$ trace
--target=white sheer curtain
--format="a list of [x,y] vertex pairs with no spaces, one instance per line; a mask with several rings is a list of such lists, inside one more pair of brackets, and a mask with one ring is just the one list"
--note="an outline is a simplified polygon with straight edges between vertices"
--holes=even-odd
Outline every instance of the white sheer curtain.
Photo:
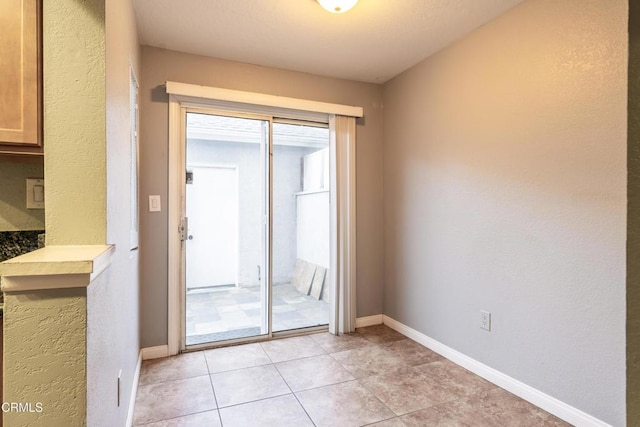
[[331,212],[332,244],[331,259],[332,291],[331,295],[336,304],[331,304],[332,310],[330,320],[329,331],[334,334],[341,334],[355,331],[356,313],[356,207],[355,201],[356,189],[356,150],[356,128],[355,117],[331,115],[329,120],[330,134],[332,176],[336,177],[331,184]]

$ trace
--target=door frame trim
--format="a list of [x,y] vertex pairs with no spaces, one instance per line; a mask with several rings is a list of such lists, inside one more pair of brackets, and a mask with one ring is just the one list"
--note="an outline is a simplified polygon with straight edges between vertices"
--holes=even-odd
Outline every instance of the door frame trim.
[[[326,117],[327,122],[335,115],[345,115],[355,117],[363,117],[362,108],[254,93],[167,82],[167,92],[169,96],[168,201],[168,304],[167,329],[168,351],[169,355],[177,355],[184,346],[182,338],[182,322],[180,318],[185,302],[181,292],[184,280],[184,259],[182,255],[182,243],[180,239],[180,226],[185,199],[181,188],[185,171],[184,149],[186,126],[185,119],[187,109],[205,108],[210,112],[214,110],[226,110],[227,114],[242,116],[241,109],[246,108],[245,115],[254,118],[261,112],[272,117],[318,121],[318,117]],[[343,198],[352,202],[350,215],[337,215],[338,227],[345,232],[337,236],[337,249],[341,249],[337,269],[341,264],[348,273],[345,278],[347,285],[355,297],[356,280],[355,233],[356,227],[355,208],[355,141],[350,141],[348,150],[354,155],[346,158],[343,167],[349,179],[338,185]],[[335,314],[330,319],[329,331],[337,333],[337,312],[332,310]],[[356,313],[356,299],[349,299],[347,309],[352,313]],[[210,95],[223,93],[224,97],[217,99]],[[270,156],[269,174],[272,174],[272,156]],[[331,294],[331,301],[335,302],[339,296]],[[180,93],[183,88],[190,89],[185,93]],[[335,283],[330,290],[334,293]],[[322,107],[315,111],[312,107]]]
[[176,96],[169,94],[169,141],[168,154],[169,158],[168,189],[168,198],[167,202],[168,210],[168,296],[167,308],[168,312],[167,318],[168,322],[167,328],[168,350],[168,355],[177,355],[181,349],[182,323],[180,318],[184,304],[184,299],[181,293],[183,279],[181,275],[184,271],[182,252],[182,242],[180,238],[181,217],[182,207],[184,202],[181,189],[182,181],[180,177],[184,176],[185,170],[184,152],[182,148],[186,127],[185,119],[186,115],[186,107],[182,106]]

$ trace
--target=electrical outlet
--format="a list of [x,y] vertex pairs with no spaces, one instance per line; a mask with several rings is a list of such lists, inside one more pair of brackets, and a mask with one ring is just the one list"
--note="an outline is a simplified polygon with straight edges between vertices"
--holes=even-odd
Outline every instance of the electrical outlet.
[[491,313],[486,311],[481,311],[480,324],[480,328],[489,331],[491,330]]

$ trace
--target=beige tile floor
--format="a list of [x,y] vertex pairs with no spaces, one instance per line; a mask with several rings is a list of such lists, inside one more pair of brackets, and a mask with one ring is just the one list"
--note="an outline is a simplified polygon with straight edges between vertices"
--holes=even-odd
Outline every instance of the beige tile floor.
[[235,426],[246,427],[269,426],[324,426],[341,427],[370,425],[379,427],[422,426],[565,426],[564,422],[473,374],[387,327],[382,325],[358,329],[356,333],[338,337],[325,333],[203,351],[143,362],[133,424],[158,427],[181,426]]

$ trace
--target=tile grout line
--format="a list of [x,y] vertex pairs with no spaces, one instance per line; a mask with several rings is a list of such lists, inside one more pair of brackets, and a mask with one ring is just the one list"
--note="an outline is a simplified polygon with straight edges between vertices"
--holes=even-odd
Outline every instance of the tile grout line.
[[[325,385],[298,391],[299,392],[292,392],[298,402],[314,425],[316,425],[304,406],[300,401],[296,393],[300,393],[312,390],[320,389],[320,388],[333,386],[350,382],[356,382],[363,387],[377,400],[395,416],[386,419],[375,421],[373,424],[395,418],[399,418],[397,414],[392,410],[383,402],[370,390],[360,382],[360,378],[356,378],[353,373],[337,360],[332,355],[343,351],[341,351],[331,353],[325,349],[321,345],[311,338],[316,344],[324,350],[326,354],[348,373],[353,377],[353,379]],[[367,345],[344,351],[348,351],[374,346],[379,348],[381,343],[374,343],[368,340],[366,341],[371,345]],[[295,360],[305,359],[304,357],[299,359],[292,359]],[[285,379],[285,381],[291,390],[291,388]],[[279,370],[278,371],[282,377],[282,375]],[[363,336],[363,338],[367,338]]]
[[202,414],[205,413],[213,411],[211,410],[205,410],[203,411],[199,411],[188,414],[180,415],[169,418],[167,418],[160,420],[152,421],[141,424],[135,424],[131,427],[141,427],[146,426],[157,423],[162,422],[174,420],[194,415]]
[[[295,393],[278,368],[275,363],[273,365],[276,370],[291,392],[291,393],[298,403],[298,404],[302,409],[308,418],[312,425],[317,427],[317,425],[310,415],[307,411],[303,404],[300,401],[298,397]],[[311,340],[315,343],[315,341]],[[315,344],[319,346],[317,343]]]
[[[280,394],[273,396],[257,399],[249,401],[226,406],[223,408],[218,407],[218,412],[222,423],[220,409],[225,409],[244,405],[272,399],[289,395],[293,395],[296,400],[307,416],[314,426],[316,425],[311,418],[297,398],[297,397],[291,388],[275,365],[273,362],[258,366],[265,366],[272,365],[276,371],[291,393]],[[239,370],[248,368],[240,368]],[[224,372],[230,372],[229,370]],[[215,396],[215,389],[214,394]]]
[[[261,347],[271,362],[272,364],[288,362],[294,360],[298,360],[303,359],[329,354],[329,353],[311,338],[310,338],[314,345],[320,348],[325,354],[319,354],[290,359],[275,362],[269,354],[268,352],[263,346],[264,343],[269,343],[277,340],[272,340],[261,342],[259,343]],[[301,335],[299,336],[290,337],[291,338],[309,337],[309,335]],[[280,341],[286,341],[289,337],[284,338],[280,339]],[[314,334],[309,334],[312,335]]]
[[394,417],[387,418],[388,419],[376,421],[377,422],[379,422],[394,418],[395,417],[399,417],[400,416],[387,405],[373,392],[364,384],[359,380],[361,379],[356,379],[356,381],[376,399],[386,408],[393,414],[394,414]]
[[[289,390],[291,393],[286,393],[278,394],[273,396],[255,399],[244,402],[236,403],[222,407],[219,407],[216,400],[216,404],[220,413],[220,409],[225,409],[246,404],[253,403],[274,398],[288,395],[293,393],[287,382],[284,379],[276,367],[274,363],[268,363],[262,365],[256,366],[252,366],[245,368],[241,368],[230,371],[221,372],[214,374],[210,374],[210,378],[214,375],[243,370],[248,369],[256,368],[260,367],[273,366],[273,367]],[[214,388],[214,397],[215,395],[215,386]]]
[[[275,362],[263,347],[263,343],[258,343],[263,353],[270,362],[259,365],[233,369],[215,373],[211,373],[207,353],[215,350],[202,350],[198,351],[204,357],[218,415],[221,425],[222,421],[220,409],[218,403],[212,376],[218,374],[265,366],[272,365],[291,393],[287,393],[235,404],[224,407],[229,408],[285,396],[292,394],[312,424],[317,425],[299,399],[298,394],[317,389],[339,385],[355,381],[386,408],[394,416],[370,423],[364,425],[368,426],[381,422],[396,419],[403,424],[401,418],[425,410],[469,398],[473,395],[457,396],[445,401],[436,403],[401,414],[397,414],[374,393],[364,382],[371,378],[382,377],[388,374],[380,373],[351,379],[318,386],[294,392],[291,385],[286,380],[278,366],[289,362],[302,361],[327,355],[343,369],[348,373],[353,376],[352,372],[341,363],[334,356],[340,353],[375,347],[395,354],[396,352],[385,345],[401,340],[374,342],[367,340],[369,344],[345,350],[330,352],[309,335],[314,345],[321,349],[324,353]],[[424,363],[406,364],[407,369],[411,370],[447,360],[446,358],[440,358],[436,360]],[[196,375],[177,379],[145,384],[145,386],[200,377],[205,375]],[[165,421],[206,412],[209,411],[199,411],[166,419],[159,421]],[[491,390],[505,390],[494,384]],[[463,367],[462,369],[473,376],[478,376]],[[404,336],[405,340],[417,343],[411,338]],[[152,421],[144,424],[135,424],[142,426],[156,422]],[[412,352],[406,356],[412,356]]]
[[287,396],[294,393],[286,393],[282,394],[279,394],[274,396],[268,397],[259,398],[257,399],[239,403],[236,403],[219,408],[220,409],[226,409],[240,406],[244,405],[258,402],[272,399],[280,397]]
[[303,404],[300,401],[298,397],[295,393],[292,393],[294,397],[312,424],[313,426],[317,427],[317,426],[316,422],[315,422],[307,411]]
[[[366,424],[367,425],[377,424],[376,423],[393,419],[398,418],[401,423],[400,417],[408,414],[399,415],[394,411],[387,405],[372,391],[361,381],[365,380],[367,378],[372,378],[378,376],[384,376],[384,374],[374,375],[370,375],[360,378],[356,378],[353,372],[352,372],[338,360],[332,356],[343,351],[341,351],[333,353],[328,353],[339,365],[353,376],[355,381],[364,388],[377,400],[395,416],[385,419],[376,421],[372,423]],[[374,343],[368,340],[367,340],[372,346],[365,346],[352,349],[346,351],[356,350],[360,348],[364,348],[373,346],[381,348],[381,349],[390,351],[382,345],[389,342],[384,342]],[[417,365],[407,365],[407,368],[416,368],[414,367],[425,365],[433,362]],[[409,337],[403,338],[412,341]],[[427,408],[422,408],[418,410],[426,409]],[[417,411],[413,411],[409,413],[416,412]],[[391,342],[396,342],[394,341],[388,341]]]
[[[197,414],[202,413],[208,412],[211,410],[206,410],[202,411],[197,411],[192,413],[179,415],[172,417],[159,420],[151,421],[143,423],[139,423],[133,424],[133,427],[149,425],[155,423],[183,417]],[[144,387],[156,385],[174,381],[179,381],[183,380],[196,378],[206,376],[204,375],[195,375],[193,376],[188,376],[175,379],[171,379],[162,381],[158,381],[145,384],[139,386],[138,389]],[[145,375],[149,374],[141,374],[141,378]],[[172,357],[176,358],[180,356],[179,355]],[[206,363],[206,357],[205,359],[205,365]],[[208,373],[208,366],[207,371]]]
[[223,426],[223,425],[220,408],[218,404],[217,398],[214,385],[213,384],[212,375],[210,371],[208,361],[206,357],[205,351],[201,351],[204,358],[208,373],[209,381],[211,385],[212,390],[215,404],[218,415],[218,417],[220,421],[220,425]]
[[464,397],[456,397],[445,401],[430,405],[423,408],[418,409],[410,411],[406,413],[400,415],[396,414],[396,417],[400,419],[402,417],[422,411],[444,405],[464,399]]
[[139,388],[153,385],[166,383],[168,382],[177,381],[202,377],[210,374],[208,372],[207,374],[193,375],[172,379],[169,379],[158,381],[153,382],[140,385]]
[[350,374],[353,376],[356,381],[360,378],[356,378],[354,373],[345,366],[337,359],[333,356],[334,354],[346,352],[360,349],[370,347],[380,347],[380,343],[373,343],[367,340],[371,345],[363,346],[364,347],[359,347],[347,350],[339,351],[333,353],[329,353],[329,356],[331,356],[333,360],[334,360],[344,369]]
[[393,417],[389,418],[371,423],[366,424],[359,427],[364,427],[373,426],[379,423],[391,420],[397,419],[402,425],[406,425],[400,418],[400,416],[396,415]]
[[347,383],[357,381],[359,380],[357,378],[353,378],[353,379],[341,381],[334,383],[324,385],[310,388],[302,390],[296,391],[298,392],[293,392],[294,394],[298,393],[302,393],[326,387],[330,387],[333,386]]
[[226,373],[233,372],[246,369],[255,368],[269,365],[274,363],[272,362],[263,363],[263,364],[248,366],[241,368],[236,368],[223,371],[215,372],[211,372],[208,374],[212,375],[216,375]]
[[300,401],[298,397],[286,380],[276,365],[274,363],[274,366],[276,370],[287,386],[296,400],[307,416],[311,423],[315,426],[318,426],[307,411],[303,404]]
[[[380,374],[376,375],[372,375],[365,377],[359,378],[356,380],[386,407],[396,416],[386,419],[388,420],[396,418],[402,423],[401,417],[435,407],[464,399],[471,396],[459,396],[446,401],[431,405],[402,414],[398,414],[389,407],[372,391],[363,383],[360,381],[369,378],[380,377],[384,377],[386,374]],[[413,365],[407,365],[407,369],[413,369],[439,362],[443,360],[448,360],[445,358],[441,358],[430,362]],[[385,349],[383,345],[392,342],[401,341],[399,340],[376,343],[376,345]],[[414,342],[416,342],[410,338],[406,337],[404,339]],[[387,420],[382,420],[366,425],[370,425]],[[501,388],[497,386],[491,390]],[[399,374],[390,374],[394,376]],[[468,372],[472,374],[474,373]]]

